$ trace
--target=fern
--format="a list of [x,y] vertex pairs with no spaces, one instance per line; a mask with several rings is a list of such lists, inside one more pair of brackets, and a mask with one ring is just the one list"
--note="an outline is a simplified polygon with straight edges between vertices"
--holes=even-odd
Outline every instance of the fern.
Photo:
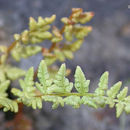
[[109,89],[108,88],[108,72],[105,72],[101,77],[98,86],[99,86],[95,91],[94,93],[89,93],[89,85],[90,81],[85,78],[84,74],[79,66],[76,68],[75,77],[75,83],[74,85],[77,91],[78,92],[72,92],[73,84],[65,77],[66,69],[65,64],[62,64],[54,79],[52,80],[49,76],[49,75],[45,61],[41,61],[38,71],[38,76],[40,83],[36,82],[36,87],[34,86],[33,77],[33,70],[31,67],[28,71],[26,75],[24,80],[20,80],[20,85],[23,91],[13,88],[12,90],[13,94],[14,94],[19,97],[18,99],[26,105],[28,106],[32,106],[32,108],[36,109],[36,107],[41,108],[41,104],[42,100],[45,101],[52,102],[53,104],[52,108],[57,108],[60,104],[63,108],[64,104],[70,105],[74,108],[79,108],[81,104],[87,105],[94,108],[104,107],[108,104],[111,108],[115,106],[116,108],[116,116],[119,117],[123,111],[124,109],[126,113],[130,113],[130,96],[127,96],[127,94],[128,88],[126,87],[122,90],[119,92],[121,86],[121,82],[119,82],[114,85]]
[[89,86],[90,80],[86,80],[86,79],[80,67],[78,66],[75,73],[75,86],[76,90],[80,93],[84,93],[88,92],[89,88]]
[[18,107],[17,102],[12,100],[7,97],[8,95],[6,92],[6,91],[8,88],[10,84],[10,81],[8,80],[6,80],[0,83],[0,107],[3,107],[3,111],[5,111],[5,112],[9,110],[13,112],[18,112]]
[[39,109],[42,108],[41,98],[39,97],[35,97],[36,89],[34,86],[33,76],[34,76],[33,68],[30,68],[27,73],[24,80],[19,80],[20,85],[22,89],[22,91],[18,89],[14,88],[13,87],[12,92],[14,95],[19,97],[18,100],[19,102],[23,102],[24,104],[28,106],[32,106],[33,109],[36,109],[38,107]]
[[[10,52],[12,56],[16,61],[20,61],[22,57],[23,58],[27,58],[38,53],[42,53],[47,64],[47,65],[51,65],[52,64],[57,60],[61,61],[65,61],[66,58],[70,59],[74,58],[73,53],[79,49],[83,42],[85,37],[92,31],[92,27],[90,26],[82,25],[88,22],[92,19],[94,15],[93,12],[85,12],[80,8],[72,8],[72,13],[68,18],[66,17],[61,18],[61,22],[64,24],[62,28],[60,29],[59,29],[55,26],[51,26],[51,24],[55,21],[56,17],[56,15],[51,15],[53,16],[46,18],[42,18],[40,15],[36,21],[34,18],[30,17],[29,22],[29,28],[25,30],[19,34],[15,34],[14,37],[14,41],[9,48],[2,46],[0,48],[3,51],[8,54],[3,55],[1,61],[5,59],[6,60]],[[50,48],[45,48],[37,44],[44,42],[43,41],[45,40],[49,40],[52,44]]]
[[[83,25],[88,22],[93,18],[94,14],[93,12],[85,12],[80,8],[73,8],[70,16],[61,18],[61,22],[63,23],[63,28],[59,29],[55,26],[50,25],[56,20],[56,15],[52,15],[51,17],[44,18],[40,17],[36,20],[30,16],[29,23],[29,28],[25,30],[19,34],[14,34],[14,42],[8,47],[0,44],[0,54],[1,52],[0,61],[0,108],[3,108],[4,112],[9,110],[13,112],[18,112],[18,104],[22,103],[35,109],[37,108],[42,109],[42,102],[52,102],[52,108],[55,109],[59,106],[69,105],[75,108],[79,108],[83,104],[96,109],[100,107],[104,107],[108,104],[110,108],[116,107],[116,116],[119,117],[124,110],[128,114],[130,114],[130,96],[127,96],[128,88],[124,87],[120,92],[120,90],[122,83],[118,82],[109,89],[108,84],[108,79],[109,73],[107,72],[103,73],[99,81],[98,86],[94,92],[92,93],[89,92],[89,88],[90,80],[87,79],[79,66],[77,66],[74,77],[74,83],[70,82],[65,76],[70,72],[63,63],[59,69],[48,68],[49,65],[53,64],[57,60],[65,62],[66,58],[70,59],[74,58],[73,53],[78,50],[83,43],[85,38],[92,30],[92,26]],[[27,72],[21,69],[8,64],[8,57],[11,55],[16,61],[20,61],[22,57],[23,58],[27,58],[36,54],[41,53],[44,59],[41,61],[37,71],[34,74],[34,70],[32,66]],[[19,97],[15,99],[9,99],[6,91],[10,85],[13,80],[17,80],[24,75],[25,79],[19,79],[20,89],[16,88],[12,88],[11,91],[15,97]],[[38,44],[41,43],[45,40],[50,40],[51,44],[50,48],[46,48]],[[34,81],[37,74],[38,81]],[[71,91],[74,89],[76,92]]]
[[40,82],[40,85],[37,81],[36,84],[37,88],[39,89],[42,94],[43,92],[43,94],[47,92],[48,87],[50,87],[52,83],[52,81],[49,77],[49,75],[46,64],[44,63],[46,62],[41,61],[40,66],[39,64],[38,74],[38,78]]

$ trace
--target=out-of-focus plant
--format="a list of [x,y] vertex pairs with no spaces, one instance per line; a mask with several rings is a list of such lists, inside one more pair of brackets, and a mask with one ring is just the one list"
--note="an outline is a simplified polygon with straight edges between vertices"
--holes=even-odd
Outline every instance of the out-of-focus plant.
[[[29,29],[24,31],[20,34],[14,34],[14,41],[9,47],[2,45],[0,47],[1,54],[0,61],[0,107],[5,111],[9,110],[13,112],[18,112],[18,104],[24,103],[26,106],[30,106],[34,109],[38,108],[41,109],[42,107],[42,101],[47,101],[53,103],[52,108],[57,108],[60,104],[63,108],[64,104],[70,105],[74,108],[79,108],[81,104],[87,105],[94,108],[104,107],[108,104],[111,108],[116,107],[116,116],[119,117],[124,109],[126,113],[130,113],[130,96],[127,96],[128,87],[124,87],[124,89],[119,92],[121,86],[121,82],[119,82],[114,85],[108,90],[108,72],[105,72],[101,77],[97,88],[94,93],[89,93],[89,85],[90,81],[86,79],[80,67],[78,66],[75,73],[75,84],[71,83],[65,76],[71,71],[66,70],[65,64],[62,64],[59,70],[50,67],[54,62],[58,60],[62,62],[65,61],[66,58],[71,59],[73,58],[73,53],[79,49],[83,42],[85,37],[91,32],[92,28],[93,27],[89,26],[83,25],[91,20],[95,13],[92,12],[85,12],[80,8],[73,8],[72,13],[68,18],[66,17],[61,18],[61,22],[65,25],[60,29],[55,26],[50,25],[55,21],[56,15],[46,18],[38,17],[38,21],[31,17],[29,21]],[[23,58],[27,58],[30,56],[37,55],[35,54],[40,53],[43,55],[43,59],[40,64],[38,69],[35,74],[33,68],[31,68],[26,72],[19,68],[13,66],[8,63],[8,57],[11,55],[16,61],[20,61],[22,57]],[[25,75],[24,80],[20,78],[19,82],[21,89],[13,88],[12,87],[11,92],[19,98],[13,99],[8,98],[7,90],[13,80],[16,80]],[[38,44],[46,40],[48,40],[53,44],[48,48],[43,47]],[[74,86],[77,92],[71,92]],[[35,82],[35,77],[38,77],[39,82]]]

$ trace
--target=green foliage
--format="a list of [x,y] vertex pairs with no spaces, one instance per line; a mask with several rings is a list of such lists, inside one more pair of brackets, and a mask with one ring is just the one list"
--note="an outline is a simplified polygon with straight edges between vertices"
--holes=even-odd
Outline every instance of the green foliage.
[[[74,58],[73,53],[78,50],[83,43],[85,37],[93,30],[91,26],[82,25],[90,21],[94,16],[93,12],[85,12],[80,8],[73,8],[72,13],[68,18],[66,17],[61,18],[61,22],[65,25],[60,29],[55,26],[51,27],[50,23],[51,24],[55,21],[56,15],[52,15],[51,17],[45,18],[40,17],[36,20],[30,16],[29,25],[29,29],[24,31],[20,34],[14,34],[14,42],[8,47],[0,45],[0,93],[0,108],[3,108],[4,112],[9,110],[13,112],[18,112],[18,104],[21,103],[25,104],[26,106],[30,106],[34,109],[38,108],[41,109],[42,107],[42,102],[52,102],[52,108],[55,109],[59,106],[69,105],[75,108],[79,108],[83,104],[96,109],[100,107],[104,107],[108,104],[110,108],[116,107],[116,116],[119,117],[124,110],[128,114],[130,114],[130,96],[127,96],[128,88],[124,87],[120,92],[120,90],[122,83],[118,82],[109,89],[108,84],[108,79],[109,73],[107,72],[103,73],[100,79],[98,84],[98,88],[92,93],[89,92],[89,88],[90,80],[87,80],[83,72],[79,66],[76,69],[74,77],[74,83],[70,82],[65,76],[71,71],[66,70],[66,64],[62,64],[60,68],[52,70],[52,68],[47,67],[52,64],[57,60],[61,61],[65,61],[66,58],[70,59]],[[8,64],[8,58],[11,54],[16,61],[20,61],[22,57],[23,58],[27,58],[30,56],[36,55],[37,53],[41,53],[44,59],[40,63],[38,70],[34,74],[34,70],[32,66],[27,72],[21,69]],[[20,89],[16,88],[12,88],[11,91],[15,97],[15,99],[9,99],[7,91],[10,84],[12,80],[16,80],[25,75],[25,78],[19,80]],[[46,48],[39,45],[39,44],[46,40],[48,40],[52,43],[50,48]],[[37,74],[38,81],[34,82]],[[76,92],[71,91],[75,90]]]
[[37,88],[41,91],[40,92],[44,94],[45,93],[47,93],[48,86],[49,88],[52,84],[52,80],[49,78],[49,74],[47,68],[47,67],[44,61],[41,61],[40,66],[39,64],[38,74],[38,78],[40,82],[40,85],[37,81],[36,84]]
[[64,98],[64,102],[68,105],[70,105],[74,108],[79,108],[81,104],[81,101],[80,96],[66,96],[68,97]]
[[28,58],[28,57],[36,54],[41,51],[42,48],[39,46],[26,46],[25,48],[25,45],[20,45],[22,44],[18,43],[17,44],[13,50],[12,51],[12,56],[16,61],[20,61],[21,58]]
[[50,27],[49,23],[50,24],[55,20],[56,16],[54,15],[51,16],[51,17],[43,19],[42,17],[38,17],[38,22],[36,22],[36,20],[34,18],[30,17],[29,26],[29,30],[25,30],[20,34],[15,34],[14,37],[16,44],[16,45],[11,52],[11,53],[13,57],[16,61],[20,61],[21,58],[28,58],[28,57],[36,54],[40,52],[41,52],[42,48],[41,46],[35,46],[31,44],[35,44],[40,43],[47,39],[49,40],[53,37],[52,36],[51,32],[49,32]]
[[22,91],[18,89],[14,88],[13,87],[12,92],[14,95],[19,97],[18,100],[19,102],[23,102],[24,104],[28,106],[32,106],[33,109],[36,109],[38,107],[39,109],[42,108],[41,98],[39,97],[35,97],[36,88],[34,87],[34,83],[33,79],[34,73],[33,68],[30,68],[26,74],[25,78],[23,79],[25,80],[19,80],[20,85],[22,89]]
[[99,95],[103,96],[105,94],[105,90],[109,89],[108,88],[108,74],[109,76],[108,72],[106,72],[103,74],[102,75],[100,79],[100,81],[98,85],[99,86],[95,91],[96,94]]
[[75,73],[75,87],[78,92],[83,94],[84,93],[88,92],[89,88],[89,86],[90,80],[86,80],[86,79],[80,67],[78,66]]
[[25,75],[25,71],[19,68],[8,65],[0,65],[0,80],[2,81],[7,79],[12,80],[16,80],[16,79],[20,78],[20,77]]
[[65,77],[66,71],[66,69],[65,64],[62,64],[59,70],[53,79],[49,77],[49,75],[45,61],[41,61],[38,71],[38,78],[40,82],[36,82],[36,88],[34,85],[33,77],[34,75],[33,68],[30,68],[27,73],[24,80],[20,80],[20,85],[22,89],[22,92],[18,89],[14,88],[12,90],[13,94],[19,97],[17,101],[23,102],[25,105],[30,106],[35,109],[38,107],[38,108],[42,108],[42,100],[45,101],[51,102],[53,103],[52,108],[57,108],[60,104],[63,108],[64,104],[66,104],[71,106],[74,108],[79,108],[81,104],[87,105],[94,108],[104,107],[108,104],[111,107],[116,107],[116,116],[119,117],[123,111],[124,109],[128,114],[130,111],[130,96],[127,96],[127,94],[128,88],[126,87],[122,90],[119,92],[121,86],[121,82],[119,82],[114,85],[108,90],[108,72],[105,72],[101,77],[99,82],[98,87],[94,93],[89,93],[89,87],[88,89],[89,83],[90,81],[85,78],[84,74],[79,66],[76,68],[75,75],[75,82],[74,87],[76,88],[77,92],[72,92],[73,84]]
[[70,81],[66,78],[65,77],[66,73],[66,69],[65,64],[62,64],[60,68],[53,81],[53,83],[52,87],[49,87],[48,90],[49,93],[56,92],[62,93],[71,92],[73,85],[73,84],[68,82]]
[[8,95],[6,92],[6,91],[8,88],[10,84],[10,81],[8,80],[4,80],[6,81],[0,82],[0,107],[3,107],[3,111],[5,112],[9,110],[13,112],[18,112],[18,107],[17,102],[12,100],[7,97]]
[[[36,21],[34,18],[30,17],[29,22],[29,29],[24,30],[21,34],[15,34],[14,36],[14,40],[15,40],[10,47],[8,51],[7,47],[5,50],[5,47],[1,46],[0,49],[1,50],[5,52],[11,52],[12,57],[17,61],[20,61],[22,57],[23,58],[27,58],[31,56],[35,55],[38,53],[42,53],[47,64],[47,65],[51,65],[52,64],[57,60],[61,61],[65,61],[66,58],[70,59],[74,58],[73,53],[79,49],[83,42],[85,37],[92,31],[92,27],[91,26],[81,25],[88,22],[93,18],[94,14],[91,12],[85,12],[80,8],[72,8],[72,13],[68,18],[66,17],[61,18],[61,22],[65,25],[60,29],[59,29],[55,26],[50,27],[52,26],[50,25],[55,21],[56,17],[56,15],[52,15],[52,16],[47,18],[43,18],[40,16]],[[50,48],[45,48],[37,44],[44,42],[42,41],[49,40],[52,44]],[[1,61],[5,59],[7,55],[3,55]]]

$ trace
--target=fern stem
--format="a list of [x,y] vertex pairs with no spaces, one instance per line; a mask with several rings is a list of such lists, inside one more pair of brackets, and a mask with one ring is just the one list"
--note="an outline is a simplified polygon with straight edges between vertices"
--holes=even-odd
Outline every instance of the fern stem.
[[8,55],[10,53],[12,49],[16,46],[17,42],[18,41],[14,41],[8,48],[7,53]]
[[73,96],[81,96],[82,98],[82,96],[95,97],[96,95],[92,93],[83,93],[85,94],[77,93],[53,93],[51,94],[42,94],[36,95],[36,97],[47,96],[58,96],[62,97]]

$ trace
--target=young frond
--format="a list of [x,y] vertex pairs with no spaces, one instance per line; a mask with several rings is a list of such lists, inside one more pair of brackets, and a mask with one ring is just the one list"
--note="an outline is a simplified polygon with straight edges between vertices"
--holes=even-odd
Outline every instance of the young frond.
[[95,91],[96,94],[102,96],[105,94],[105,90],[107,90],[108,86],[108,79],[109,73],[108,72],[104,72],[101,77],[98,85],[99,86]]
[[107,96],[114,99],[118,93],[121,87],[122,83],[123,82],[118,81],[120,82],[118,82],[111,87],[110,90],[107,90]]
[[24,80],[19,80],[20,85],[22,89],[22,91],[18,89],[14,88],[13,87],[12,92],[14,95],[19,97],[18,100],[20,102],[24,102],[22,103],[28,106],[32,106],[33,109],[39,108],[40,110],[42,107],[42,99],[40,97],[36,97],[36,88],[34,86],[33,76],[34,78],[34,72],[33,68],[30,68],[26,74]]
[[42,96],[42,99],[47,102],[52,102],[53,103],[52,108],[55,109],[60,105],[63,107],[64,105],[64,101],[62,97],[58,96]]
[[40,84],[38,83],[36,83],[37,88],[39,89],[41,93],[46,93],[47,92],[47,88],[51,86],[52,82],[52,81],[49,76],[49,75],[45,61],[41,61],[41,62],[39,66],[38,73],[38,78],[40,82]]
[[3,66],[2,64],[0,67],[0,81],[9,80],[15,80],[25,75],[26,72],[23,70],[19,68],[8,65]]
[[7,96],[6,91],[8,88],[10,84],[10,81],[8,80],[6,80],[0,83],[0,96],[4,97]]
[[70,105],[74,108],[79,108],[81,104],[81,101],[80,96],[66,96],[68,97],[64,98],[64,102],[68,105]]
[[[0,52],[3,54],[0,57],[0,108],[3,108],[4,111],[18,112],[18,103],[22,103],[26,105],[26,106],[30,106],[34,109],[38,108],[41,109],[42,107],[42,101],[52,102],[52,108],[54,109],[65,104],[72,106],[74,108],[79,108],[83,104],[93,108],[105,107],[107,104],[111,108],[116,107],[116,116],[119,117],[123,111],[130,114],[130,96],[127,96],[128,90],[127,86],[120,91],[122,83],[118,82],[109,89],[108,84],[108,79],[109,73],[107,72],[103,73],[99,81],[98,86],[94,92],[89,93],[89,88],[90,80],[87,80],[82,70],[79,66],[76,69],[74,76],[74,84],[66,78],[66,65],[64,64],[61,65],[60,69],[55,71],[52,76],[49,75],[48,66],[58,60],[63,62],[66,58],[71,59],[74,57],[73,53],[78,50],[83,43],[85,37],[93,30],[91,26],[82,25],[88,22],[93,18],[94,14],[93,12],[85,12],[80,8],[73,8],[72,13],[68,18],[66,17],[61,18],[61,22],[65,25],[59,30],[55,25],[51,29],[51,25],[55,20],[57,15],[53,15],[50,17],[44,18],[40,17],[36,20],[30,16],[29,22],[29,26],[28,30],[24,30],[21,34],[14,34],[14,42],[8,47],[0,45]],[[6,64],[7,59],[10,54],[16,61],[20,61],[22,57],[23,58],[27,58],[31,56],[35,55],[40,52],[44,58],[41,62],[38,69],[37,74],[38,81],[34,82],[34,70],[32,67],[26,72],[21,69]],[[19,78],[25,75],[25,79],[20,79],[19,82],[21,89],[16,88],[12,88],[11,92],[19,98],[12,100],[8,98],[8,94],[6,92],[9,86],[11,81]],[[45,40],[49,40],[52,44],[49,48],[45,48],[39,45],[34,45],[40,43],[41,43]],[[72,91],[73,87],[75,89]]]
[[3,108],[3,112],[4,110],[5,112],[9,110],[13,112],[18,112],[18,107],[17,102],[10,99],[9,100],[7,96],[9,95],[6,93],[6,91],[8,88],[10,84],[10,81],[8,80],[6,80],[0,83],[0,108]]
[[101,77],[97,88],[94,93],[90,93],[89,90],[89,85],[90,81],[86,79],[84,74],[79,66],[76,68],[75,75],[75,81],[74,86],[77,91],[78,92],[71,92],[71,91],[73,87],[73,83],[69,82],[69,80],[65,77],[66,75],[66,68],[65,64],[62,64],[59,70],[55,75],[53,78],[49,76],[48,70],[45,61],[42,60],[39,66],[38,71],[38,76],[39,82],[34,83],[33,78],[34,75],[33,68],[30,68],[26,74],[24,80],[20,80],[20,85],[22,89],[22,91],[18,89],[14,88],[12,90],[13,94],[19,97],[17,100],[24,103],[25,105],[30,106],[34,109],[38,108],[42,108],[42,100],[45,101],[51,102],[53,103],[52,108],[57,108],[59,105],[63,107],[65,103],[66,104],[71,106],[74,108],[78,108],[83,104],[93,108],[106,107],[104,106],[109,105],[111,108],[115,106],[116,108],[116,116],[119,117],[123,111],[124,109],[126,113],[130,113],[130,96],[127,96],[128,88],[126,87],[122,90],[119,92],[120,89],[122,84],[123,83],[119,82],[115,84],[108,90],[108,72],[103,73]]
[[10,111],[14,112],[18,112],[18,106],[17,102],[14,101],[7,98],[3,97],[0,96],[0,107],[2,107],[4,112],[6,112],[10,110]]
[[65,78],[66,72],[66,68],[65,64],[62,64],[58,72],[55,77],[53,82],[53,86],[48,88],[48,92],[50,93],[54,92],[58,93],[62,93],[71,92],[73,86],[72,82],[71,84],[67,78]]
[[90,80],[86,80],[85,76],[80,67],[78,66],[77,66],[75,74],[75,86],[76,90],[80,93],[85,93],[89,91],[89,88]]

